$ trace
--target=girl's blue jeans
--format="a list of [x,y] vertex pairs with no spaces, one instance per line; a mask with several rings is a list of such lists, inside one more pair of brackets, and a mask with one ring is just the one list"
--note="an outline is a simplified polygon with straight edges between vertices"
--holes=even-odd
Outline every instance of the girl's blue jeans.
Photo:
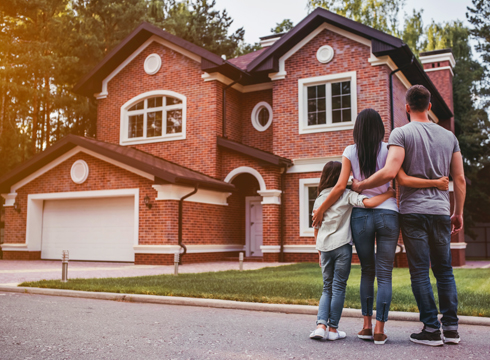
[[323,290],[319,305],[319,309],[317,319],[317,325],[321,324],[337,329],[338,325],[343,309],[345,297],[346,284],[350,273],[352,256],[352,247],[349,243],[333,250],[326,252],[321,252],[321,258],[323,281]]
[[[351,222],[351,227],[353,239],[356,247],[356,251],[361,264],[361,278],[360,293],[362,313],[363,316],[372,316],[373,312],[374,288],[374,279],[377,278],[376,320],[384,322],[388,321],[388,317],[392,296],[392,273],[396,248],[400,230],[399,223],[399,215],[396,211],[381,209],[374,209],[354,208],[352,213]],[[375,239],[376,241],[376,253],[375,250]]]

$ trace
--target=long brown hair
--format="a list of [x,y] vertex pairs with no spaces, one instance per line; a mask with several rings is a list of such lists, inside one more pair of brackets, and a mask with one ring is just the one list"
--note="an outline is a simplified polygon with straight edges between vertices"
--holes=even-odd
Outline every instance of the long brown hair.
[[338,181],[341,172],[342,164],[337,161],[328,161],[325,165],[322,172],[318,188],[317,189],[317,196],[325,189],[335,186]]

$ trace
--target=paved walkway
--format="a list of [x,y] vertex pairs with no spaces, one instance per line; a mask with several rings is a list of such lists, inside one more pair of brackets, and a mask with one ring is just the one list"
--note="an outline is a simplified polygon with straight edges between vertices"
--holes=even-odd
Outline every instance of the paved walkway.
[[[70,261],[68,274],[69,278],[96,278],[119,277],[130,277],[150,275],[171,274],[174,272],[174,266],[136,265],[128,263],[86,262]],[[42,280],[61,279],[61,261],[24,261],[0,260],[0,285],[16,285],[25,281],[33,281]],[[215,262],[211,263],[204,263],[181,265],[179,268],[179,273],[195,273],[215,271],[238,270],[239,266],[238,262]],[[253,270],[265,267],[287,265],[291,263],[286,263],[248,262],[244,262],[244,270]]]
[[466,261],[466,264],[460,268],[486,268],[486,269],[490,268],[490,261]]

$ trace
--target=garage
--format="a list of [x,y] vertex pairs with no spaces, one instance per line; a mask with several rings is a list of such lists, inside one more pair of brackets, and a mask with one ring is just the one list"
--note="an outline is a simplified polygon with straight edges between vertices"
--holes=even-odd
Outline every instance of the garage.
[[41,259],[60,259],[63,250],[69,250],[70,260],[102,261],[113,261],[134,262],[134,252],[133,248],[135,229],[135,197],[126,197],[90,198],[77,199],[44,200],[42,223]]

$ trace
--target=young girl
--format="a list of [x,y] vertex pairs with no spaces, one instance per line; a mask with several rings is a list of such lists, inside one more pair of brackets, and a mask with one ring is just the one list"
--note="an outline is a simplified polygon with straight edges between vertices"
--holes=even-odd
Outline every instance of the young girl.
[[[319,339],[338,340],[346,337],[347,333],[337,330],[345,299],[345,290],[351,267],[352,251],[352,238],[350,220],[353,207],[372,208],[376,207],[395,195],[394,190],[390,188],[385,193],[369,198],[347,189],[333,205],[325,212],[324,219],[319,228],[315,228],[316,248],[319,253],[319,261],[322,272],[324,284],[317,319],[317,329],[310,334],[310,339]],[[314,209],[318,208],[323,202],[337,182],[341,173],[342,163],[331,161],[324,166],[318,188],[318,197],[315,202]],[[327,331],[327,324],[330,329]]]

